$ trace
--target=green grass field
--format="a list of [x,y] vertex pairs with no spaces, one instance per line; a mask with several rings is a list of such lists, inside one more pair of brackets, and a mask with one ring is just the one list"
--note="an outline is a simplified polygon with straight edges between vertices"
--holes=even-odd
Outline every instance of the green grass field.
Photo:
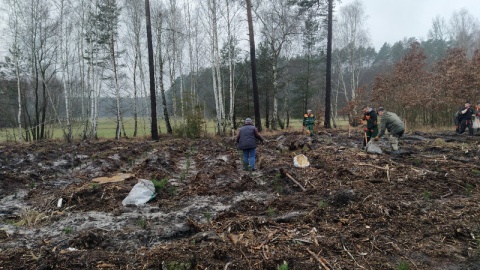
[[[99,139],[111,139],[115,138],[116,122],[116,118],[100,118],[98,122],[97,134]],[[137,137],[150,137],[150,126],[149,119],[138,118]],[[14,141],[18,140],[18,129],[8,128],[6,129],[0,129],[0,142],[10,141]],[[57,125],[51,125],[46,128],[51,135],[52,139],[63,139],[63,130]],[[134,127],[134,118],[124,118],[125,132],[129,138],[133,137]],[[212,120],[208,120],[202,127],[203,131],[213,135],[215,132],[215,122]],[[74,139],[81,139],[82,127],[80,123],[76,123],[72,125],[72,130]],[[291,119],[289,130],[301,130],[302,126],[302,119]],[[162,119],[158,121],[159,133],[162,134],[166,133],[165,121]],[[170,122],[174,131],[181,125],[181,120],[174,120]],[[348,127],[348,122],[343,120],[338,123],[337,124],[339,128],[344,128]]]

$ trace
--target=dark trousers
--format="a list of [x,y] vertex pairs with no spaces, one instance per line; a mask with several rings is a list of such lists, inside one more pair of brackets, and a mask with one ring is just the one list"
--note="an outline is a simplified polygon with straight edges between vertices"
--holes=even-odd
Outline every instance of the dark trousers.
[[370,140],[378,135],[378,126],[373,127],[375,128],[369,129],[367,130],[364,135],[365,136],[366,136],[366,140],[365,141],[365,137],[363,139],[363,146],[367,146],[366,145]]
[[469,133],[469,136],[473,136],[473,128],[472,121],[470,120],[463,120],[461,123],[460,127],[459,134],[463,134],[465,131],[468,126]]

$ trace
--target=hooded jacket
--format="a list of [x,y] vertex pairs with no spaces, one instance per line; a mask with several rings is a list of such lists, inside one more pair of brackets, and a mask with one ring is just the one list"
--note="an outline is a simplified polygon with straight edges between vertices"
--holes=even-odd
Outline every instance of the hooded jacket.
[[380,137],[384,135],[386,130],[391,134],[403,134],[404,130],[404,124],[402,120],[395,113],[391,112],[385,111],[381,117],[380,118],[380,131],[378,135],[378,137]]
[[377,113],[371,108],[369,108],[368,112],[364,113],[363,121],[364,119],[367,123],[366,127],[371,130],[377,127]]

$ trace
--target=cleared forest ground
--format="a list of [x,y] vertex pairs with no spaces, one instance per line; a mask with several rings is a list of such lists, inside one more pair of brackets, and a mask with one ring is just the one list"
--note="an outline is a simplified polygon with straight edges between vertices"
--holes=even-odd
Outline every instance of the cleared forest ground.
[[[52,141],[29,144],[0,144],[0,269],[275,269],[283,265],[284,269],[480,269],[480,137],[459,136],[452,132],[407,134],[401,141],[401,153],[389,153],[386,141],[380,140],[384,155],[370,155],[360,149],[362,134],[355,132],[323,130],[313,139],[296,132],[267,135],[269,142],[258,146],[258,171],[243,172],[239,153],[231,138],[186,139],[162,137],[159,142],[130,140],[65,143]],[[143,207],[125,206],[121,203],[139,179],[166,179],[167,185]],[[302,169],[293,166],[293,156],[303,154],[309,158],[310,166]],[[108,183],[92,182],[94,178],[116,176],[121,173],[129,174],[126,179]]]

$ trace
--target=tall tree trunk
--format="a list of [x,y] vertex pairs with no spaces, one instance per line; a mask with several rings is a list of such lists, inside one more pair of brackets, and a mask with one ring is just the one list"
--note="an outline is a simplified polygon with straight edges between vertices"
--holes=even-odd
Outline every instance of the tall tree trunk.
[[153,49],[152,35],[151,30],[150,9],[149,0],[145,0],[146,20],[147,36],[148,50],[149,66],[150,86],[150,90],[151,112],[151,132],[153,140],[158,140],[159,138],[157,124],[156,103],[155,80],[154,66]]
[[[139,34],[140,29],[138,29],[138,31],[135,35],[135,41],[136,39],[135,46],[136,54],[138,57],[138,65],[140,78],[141,82],[141,86],[143,91],[142,99],[144,104],[144,110],[147,110],[148,106],[147,99],[148,95],[146,87],[145,75],[144,74],[142,56],[140,44],[140,32]],[[151,121],[151,113],[147,116],[150,123]],[[144,126],[144,134],[145,132],[145,123]],[[142,117],[143,121],[144,121],[145,117]]]
[[255,125],[260,132],[261,130],[261,124],[260,109],[259,102],[258,87],[256,73],[255,49],[255,45],[253,27],[251,7],[251,0],[246,0],[247,14],[248,25],[249,31],[250,55],[251,61],[252,81],[253,89],[254,109],[255,113]]
[[164,117],[167,131],[168,134],[172,134],[173,130],[171,125],[170,120],[165,92],[165,88],[163,80],[164,69],[164,65],[163,50],[162,51],[163,43],[163,22],[162,18],[157,19],[158,23],[156,27],[157,38],[158,62],[159,71],[158,74],[158,81],[160,85],[160,89],[162,100],[162,104]]
[[209,0],[209,8],[211,12],[211,20],[212,41],[211,56],[213,60],[212,71],[213,88],[216,108],[217,133],[222,135],[225,133],[224,118],[224,105],[222,83],[221,76],[220,61],[220,57],[219,53],[218,44],[217,13],[216,0]]
[[228,53],[228,57],[229,79],[229,98],[230,102],[229,107],[229,115],[228,119],[230,129],[233,129],[235,120],[234,118],[235,104],[235,91],[234,78],[235,78],[234,74],[235,70],[234,65],[234,48],[232,32],[231,26],[230,15],[230,1],[226,0],[227,16],[227,36],[228,44],[227,42]]
[[115,90],[116,100],[116,131],[115,138],[116,140],[120,139],[121,135],[121,130],[122,122],[120,106],[121,106],[120,91],[118,81],[117,68],[116,59],[115,48],[115,44],[114,39],[112,34],[110,42],[110,46],[114,77]]
[[193,26],[190,11],[190,2],[187,1],[185,4],[186,6],[188,22],[187,30],[188,36],[188,50],[189,60],[190,76],[189,74],[190,82],[190,105],[192,113],[196,112],[195,111],[195,106],[196,106],[198,102],[196,96],[196,80],[195,63],[193,55],[193,49],[194,51],[192,39],[194,38],[193,33],[197,34],[196,32],[192,31]]
[[138,54],[136,52],[135,55],[133,71],[133,82],[134,98],[133,103],[134,101],[134,116],[133,114],[134,120],[134,128],[133,137],[137,137],[138,123],[138,105],[137,98],[138,100],[137,93],[137,82],[136,78],[137,74],[136,74],[138,58]]
[[324,128],[331,128],[331,123],[330,125],[331,119],[331,65],[332,43],[332,26],[333,18],[332,20],[333,14],[332,16],[333,10],[333,0],[328,0],[328,11],[327,42],[327,46],[326,81],[326,86],[325,109],[325,113]]
[[278,58],[274,56],[272,69],[273,73],[273,107],[271,124],[271,128],[274,130],[278,129],[277,128],[278,114],[278,69],[277,60]]
[[61,47],[64,50],[61,50],[62,72],[62,80],[64,91],[65,113],[66,126],[67,128],[66,132],[64,131],[65,138],[67,142],[70,142],[72,138],[72,130],[70,116],[70,106],[69,101],[70,97],[69,93],[70,93],[68,84],[69,76],[69,70],[67,61],[68,57],[68,42],[69,32],[64,25],[64,13],[65,7],[64,5],[65,1],[61,0],[60,5],[60,31],[61,35],[60,40]]
[[14,14],[14,28],[13,53],[15,65],[15,73],[17,84],[17,91],[18,111],[17,115],[18,127],[18,137],[19,141],[23,141],[22,118],[22,111],[21,78],[20,73],[19,54],[20,52],[18,44],[19,27],[18,18],[18,2],[14,0],[13,4]]

